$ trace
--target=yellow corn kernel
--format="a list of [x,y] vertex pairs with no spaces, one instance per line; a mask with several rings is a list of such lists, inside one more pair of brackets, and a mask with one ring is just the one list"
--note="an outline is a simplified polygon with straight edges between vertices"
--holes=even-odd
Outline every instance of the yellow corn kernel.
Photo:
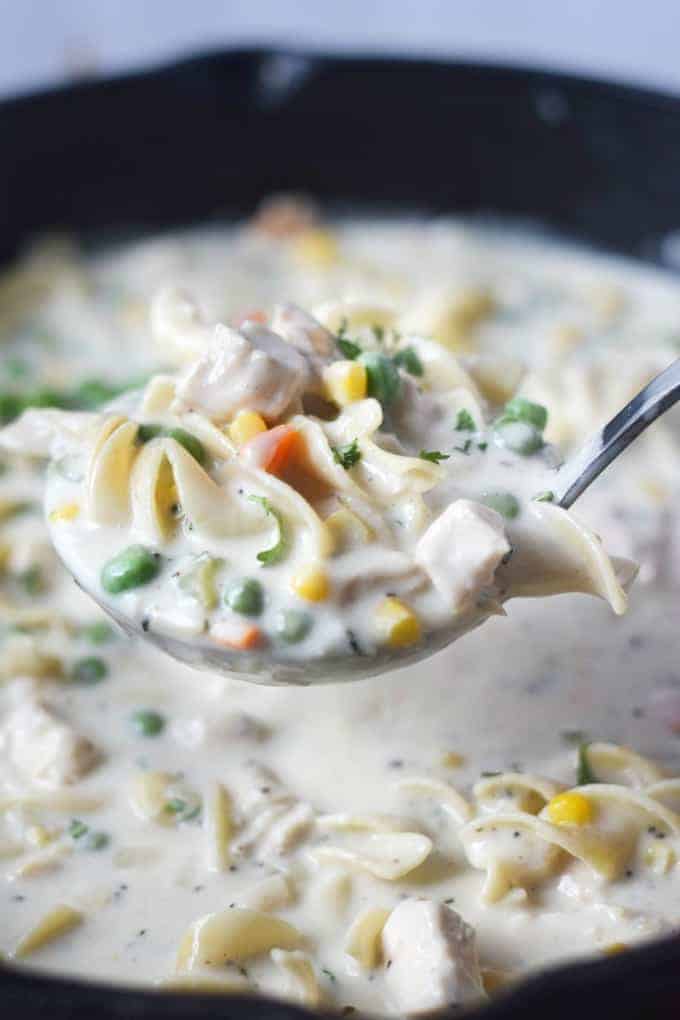
[[312,229],[304,232],[293,241],[293,252],[297,260],[303,265],[318,268],[326,268],[333,264],[338,258],[339,251],[337,241],[330,232],[322,229]]
[[350,510],[344,507],[332,513],[324,522],[332,537],[334,552],[339,553],[362,546],[372,539],[375,533],[357,515]]
[[630,946],[628,944],[621,942],[615,942],[603,947],[602,951],[605,955],[610,956],[618,955],[629,950]]
[[311,602],[322,602],[329,596],[330,584],[328,576],[324,569],[314,563],[300,569],[291,579],[291,586],[293,590],[299,597]]
[[80,512],[80,508],[78,504],[74,502],[68,503],[51,511],[49,515],[49,521],[55,523],[72,521],[77,518]]
[[367,390],[367,378],[365,366],[358,361],[344,360],[333,363],[323,370],[323,379],[325,396],[340,407],[346,406],[365,397]]
[[41,824],[37,824],[28,828],[26,832],[26,840],[30,845],[38,847],[43,847],[52,841],[52,836],[45,826]]
[[420,621],[411,608],[396,597],[387,597],[379,605],[376,611],[375,620],[380,639],[391,647],[396,648],[406,647],[415,643],[420,639],[421,633]]
[[258,413],[247,410],[240,410],[228,427],[229,436],[235,444],[239,448],[257,435],[267,430],[267,426],[264,420]]
[[552,798],[547,805],[548,816],[551,822],[558,825],[568,824],[579,826],[587,825],[593,820],[594,814],[592,802],[585,796],[577,792],[567,791]]
[[463,756],[455,752],[450,751],[442,754],[440,762],[443,766],[450,768],[458,768],[462,766],[465,760]]

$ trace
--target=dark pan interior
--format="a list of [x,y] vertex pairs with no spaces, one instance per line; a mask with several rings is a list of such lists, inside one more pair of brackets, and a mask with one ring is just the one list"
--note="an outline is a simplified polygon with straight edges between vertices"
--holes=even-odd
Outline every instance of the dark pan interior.
[[[215,53],[149,72],[85,84],[0,103],[0,262],[10,257],[34,234],[61,227],[86,235],[161,228],[250,211],[261,197],[274,191],[307,191],[327,203],[437,212],[498,213],[533,220],[599,246],[660,262],[663,235],[680,228],[680,100],[657,93],[549,73],[480,65],[367,59],[342,59],[269,51]],[[557,970],[526,983],[477,1014],[487,1020],[573,1020],[574,1016],[623,1020],[680,1020],[680,939],[671,939],[613,958]],[[294,1007],[257,1000],[204,998],[118,990],[6,971],[0,974],[0,1016],[84,1020],[142,1016],[151,1020],[199,1020],[204,1017],[286,1020],[305,1015]]]

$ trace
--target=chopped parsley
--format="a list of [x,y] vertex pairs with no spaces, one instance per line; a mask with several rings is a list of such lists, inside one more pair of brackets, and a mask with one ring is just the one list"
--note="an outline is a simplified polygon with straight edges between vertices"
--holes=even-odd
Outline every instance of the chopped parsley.
[[351,340],[347,337],[348,323],[347,319],[343,318],[336,335],[336,344],[345,359],[354,360],[362,353],[362,349],[360,345]]
[[375,338],[377,343],[383,343],[385,331],[383,326],[380,324],[373,324],[371,327],[373,334]]
[[514,422],[522,422],[532,425],[541,432],[545,429],[548,419],[547,409],[542,405],[530,401],[522,397],[515,397],[505,405],[502,415],[495,423],[495,427]]
[[100,831],[92,831],[90,827],[77,818],[71,820],[68,829],[68,834],[74,841],[78,841],[80,847],[85,850],[98,850],[103,849],[110,844],[110,837],[106,832]]
[[577,786],[586,785],[599,782],[598,781],[591,768],[588,756],[589,743],[580,743],[578,750],[577,775]]
[[340,447],[331,447],[334,459],[338,463],[346,470],[355,465],[361,459],[361,453],[356,437],[352,442]]
[[186,801],[180,798],[174,798],[164,804],[164,811],[169,814],[176,815],[182,814],[187,809],[187,805]]
[[334,973],[327,968],[321,968],[322,973],[328,977],[331,982],[336,982],[337,979]]
[[532,500],[538,502],[547,502],[552,503],[555,499],[555,493],[550,490],[545,490],[532,497]]
[[454,450],[463,454],[468,455],[470,451],[472,444],[472,439],[466,439],[461,447],[455,446]]
[[164,804],[164,812],[175,817],[182,822],[191,821],[197,819],[201,813],[201,803],[192,805],[182,798],[177,797],[171,799]]
[[568,730],[570,729],[561,731],[560,737],[563,742],[572,746],[577,746],[585,744],[585,734],[583,730]]
[[251,494],[248,498],[262,506],[266,513],[274,518],[277,526],[277,536],[274,545],[268,549],[260,551],[257,555],[258,561],[265,566],[277,563],[286,555],[288,544],[285,537],[283,517],[273,506],[267,497]]
[[92,686],[97,684],[104,680],[107,676],[109,671],[107,663],[97,656],[85,656],[75,661],[72,667],[70,677],[72,682],[78,684],[85,686]]
[[44,576],[40,566],[34,564],[21,573],[18,578],[22,586],[28,595],[33,596],[39,595],[45,590],[46,584]]
[[73,839],[78,840],[87,834],[90,828],[84,823],[78,819],[74,818],[69,824],[68,833]]
[[464,408],[458,411],[455,427],[456,431],[476,431],[476,425],[472,416],[468,410]]
[[431,451],[421,450],[419,454],[419,458],[436,464],[443,460],[449,459],[450,455],[437,451]]
[[399,351],[394,355],[393,360],[397,366],[402,368],[410,374],[417,377],[422,377],[424,374],[424,369],[421,360],[413,347],[408,347]]

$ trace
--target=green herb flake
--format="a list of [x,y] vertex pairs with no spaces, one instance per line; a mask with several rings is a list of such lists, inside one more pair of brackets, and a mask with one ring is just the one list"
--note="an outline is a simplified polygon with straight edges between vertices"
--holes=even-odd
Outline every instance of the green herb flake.
[[383,325],[379,324],[374,324],[370,327],[377,343],[384,343],[385,330]]
[[362,348],[356,343],[352,341],[344,339],[338,339],[337,342],[338,347],[346,360],[356,360],[362,352]]
[[18,575],[18,579],[27,594],[31,596],[35,596],[41,594],[46,589],[46,583],[41,567],[37,565],[33,565]]
[[481,771],[481,778],[494,778],[504,774],[500,771]]
[[79,840],[89,832],[89,826],[78,819],[74,818],[71,821],[68,828],[68,834],[75,840]]
[[468,455],[472,446],[472,439],[466,439],[462,446],[458,446],[454,447],[454,450],[463,454]]
[[449,459],[450,455],[437,451],[431,451],[421,450],[419,454],[419,458],[436,464],[443,460]]
[[283,517],[273,506],[267,497],[251,494],[248,499],[262,506],[266,513],[274,518],[277,526],[277,537],[274,545],[268,549],[260,551],[257,555],[257,560],[264,566],[272,565],[281,561],[286,554],[288,545],[285,534]]
[[331,982],[337,982],[336,975],[332,971],[327,968],[321,968],[322,973],[326,975]]
[[352,442],[340,447],[331,447],[334,459],[339,464],[347,471],[361,459],[361,452],[356,437]]
[[585,734],[583,730],[568,730],[560,731],[560,739],[565,743],[571,746],[578,746],[585,743]]
[[95,656],[87,656],[76,660],[71,669],[71,679],[73,683],[79,684],[85,686],[93,686],[105,679],[109,672],[107,663],[100,658]]
[[182,814],[186,810],[187,806],[186,801],[180,798],[174,798],[166,802],[163,809],[165,813],[176,815]]
[[546,490],[539,493],[532,497],[532,501],[539,502],[544,502],[551,503],[555,501],[555,493],[550,490]]
[[589,743],[581,742],[578,748],[577,771],[577,785],[579,786],[597,783],[598,781],[591,768],[588,756],[588,751]]
[[413,347],[408,347],[399,351],[394,355],[393,360],[397,366],[402,368],[410,374],[416,377],[422,377],[424,374],[424,367],[418,355]]
[[520,421],[525,422],[534,426],[541,432],[545,429],[548,419],[547,409],[542,405],[530,401],[522,397],[515,397],[505,405],[501,418],[497,424]]
[[472,416],[468,410],[463,408],[458,412],[455,426],[455,430],[460,431],[476,431],[476,425]]
[[105,848],[110,844],[111,840],[110,836],[106,833],[101,831],[91,832],[86,838],[84,845],[87,850],[97,851]]

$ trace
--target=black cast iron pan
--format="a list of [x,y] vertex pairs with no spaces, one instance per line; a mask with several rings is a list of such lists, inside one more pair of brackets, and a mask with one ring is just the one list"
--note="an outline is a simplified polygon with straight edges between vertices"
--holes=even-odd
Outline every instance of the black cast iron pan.
[[[669,248],[664,239],[680,228],[680,99],[650,91],[540,71],[473,64],[321,56],[260,50],[213,53],[150,71],[57,89],[0,103],[0,262],[9,258],[32,236],[55,228],[92,236],[157,229],[250,212],[260,198],[273,192],[304,191],[333,206],[443,213],[493,213],[541,222],[552,229],[608,249],[662,263]],[[523,984],[476,1014],[482,1020],[680,1020],[680,938],[671,938],[613,958],[558,969]],[[147,1020],[292,1020],[305,1014],[292,1006],[254,999],[193,997],[118,989],[15,972],[0,969],[0,1018],[30,1020],[113,1020],[143,1017]]]

